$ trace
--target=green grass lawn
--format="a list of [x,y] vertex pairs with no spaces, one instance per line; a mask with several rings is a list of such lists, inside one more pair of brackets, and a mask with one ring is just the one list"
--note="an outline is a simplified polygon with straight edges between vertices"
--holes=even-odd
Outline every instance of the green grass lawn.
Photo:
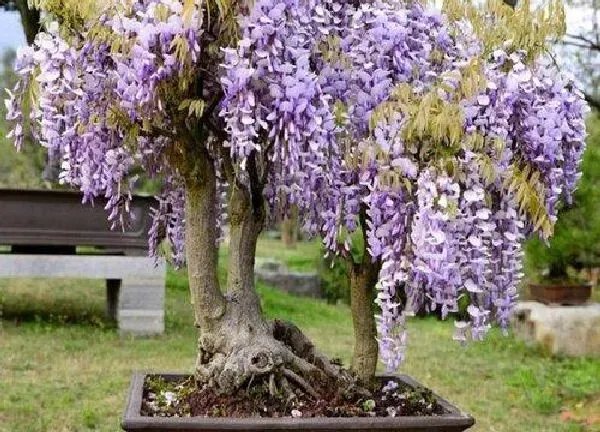
[[[131,374],[133,370],[191,371],[194,363],[196,337],[189,305],[185,275],[170,270],[167,294],[167,329],[164,335],[145,339],[119,338],[114,327],[104,320],[104,290],[102,282],[80,281],[0,281],[0,310],[3,316],[0,322],[0,432],[117,431]],[[494,331],[486,341],[462,347],[451,340],[452,324],[429,319],[409,321],[410,336],[408,358],[403,371],[415,377],[475,416],[478,422],[473,431],[485,432],[556,431],[596,431],[600,428],[560,420],[561,410],[566,409],[589,417],[600,416],[600,360],[554,358]],[[294,321],[329,355],[348,361],[353,346],[349,309],[344,305],[332,306],[320,301],[296,297],[260,285],[264,308],[268,316]],[[260,242],[259,254],[264,256],[278,245]],[[308,255],[307,250],[318,251],[314,245],[301,245],[295,255]],[[285,260],[302,262],[290,252]]]
[[294,247],[289,249],[282,247],[282,241],[278,239],[272,239],[263,237],[258,244],[256,253],[257,261],[264,260],[276,260],[282,262],[290,270],[302,272],[314,272],[317,262],[320,257],[321,250],[320,241],[316,240],[301,242],[297,242]]

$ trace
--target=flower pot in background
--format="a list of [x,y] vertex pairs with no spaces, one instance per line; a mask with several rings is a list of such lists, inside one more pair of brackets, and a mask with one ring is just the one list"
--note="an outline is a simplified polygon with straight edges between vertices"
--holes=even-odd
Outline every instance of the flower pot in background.
[[546,304],[575,305],[580,305],[586,303],[591,297],[591,284],[530,284],[530,294],[533,300]]

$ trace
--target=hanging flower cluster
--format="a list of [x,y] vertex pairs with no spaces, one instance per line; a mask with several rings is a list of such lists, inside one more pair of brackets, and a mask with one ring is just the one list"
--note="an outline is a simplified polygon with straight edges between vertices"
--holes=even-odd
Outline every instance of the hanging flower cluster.
[[[80,188],[86,202],[100,196],[107,198],[107,210],[114,227],[124,225],[136,176],[131,173],[135,166],[142,165],[151,176],[164,175],[164,188],[151,232],[151,250],[155,250],[160,234],[164,233],[174,246],[173,251],[175,262],[183,263],[183,194],[178,176],[164,160],[165,151],[177,132],[173,126],[162,86],[182,74],[185,68],[196,63],[200,54],[199,37],[202,19],[199,8],[195,7],[184,17],[180,1],[147,1],[130,3],[124,2],[116,6],[117,14],[99,16],[98,22],[88,28],[86,34],[64,39],[57,23],[51,24],[47,30],[38,34],[33,46],[22,48],[17,52],[16,70],[21,78],[7,101],[8,119],[16,123],[11,135],[19,148],[23,139],[25,122],[39,143],[62,158],[60,180]],[[23,112],[27,106],[31,106],[31,112]],[[39,103],[33,102],[39,94]]]
[[[104,194],[112,220],[120,224],[127,210],[137,165],[164,181],[151,232],[152,252],[164,237],[172,243],[175,261],[184,261],[184,198],[181,168],[192,151],[206,151],[214,161],[220,196],[225,198],[226,178],[247,185],[255,175],[267,180],[263,193],[272,215],[286,213],[294,204],[307,232],[320,235],[331,253],[348,254],[355,230],[365,229],[369,256],[382,264],[377,285],[377,325],[382,358],[389,369],[398,369],[405,352],[404,312],[409,307],[441,308],[442,316],[457,310],[461,299],[467,299],[470,323],[457,323],[456,340],[481,339],[494,319],[506,328],[521,274],[521,240],[532,233],[550,236],[561,200],[569,201],[580,175],[579,164],[584,149],[586,104],[572,81],[561,76],[550,64],[506,44],[491,51],[467,20],[455,21],[419,2],[294,0],[256,0],[241,21],[238,41],[220,53],[221,74],[213,76],[215,55],[205,48],[216,40],[207,2],[170,0],[122,1],[113,13],[104,13],[80,35],[64,35],[55,26],[40,34],[33,47],[20,51],[16,67],[21,79],[7,101],[16,145],[22,141],[25,129],[31,129],[42,144],[63,157],[62,179],[81,188],[87,200]],[[204,107],[216,96],[222,131],[206,133]],[[35,95],[40,97],[29,114],[21,111]],[[200,80],[204,90],[194,96],[187,95]],[[190,136],[201,141],[201,149],[189,148]],[[222,171],[224,161],[232,164],[234,173]]]
[[[441,307],[442,316],[458,311],[459,298],[466,296],[471,323],[457,323],[457,340],[482,339],[493,318],[506,329],[521,275],[521,239],[534,231],[549,236],[560,197],[568,199],[576,184],[585,135],[584,116],[587,108],[573,83],[562,78],[545,63],[525,64],[525,53],[511,51],[508,45],[484,59],[481,44],[465,22],[449,23],[440,13],[417,2],[405,7],[393,1],[363,2],[358,6],[345,2],[257,0],[254,12],[244,21],[244,37],[226,58],[227,77],[223,82],[228,95],[223,112],[232,133],[232,153],[242,159],[252,148],[265,153],[272,145],[276,150],[267,156],[277,162],[283,153],[294,161],[272,179],[278,199],[298,204],[306,229],[320,231],[328,250],[347,254],[363,208],[366,215],[365,228],[370,258],[382,261],[376,302],[382,311],[376,316],[382,358],[390,370],[396,369],[402,361],[406,336],[400,290],[404,290],[413,306]],[[331,118],[321,112],[329,108],[338,127],[331,134]],[[315,119],[327,129],[315,135]],[[293,152],[308,150],[308,154],[296,159]],[[296,190],[307,195],[305,200],[296,198]]]

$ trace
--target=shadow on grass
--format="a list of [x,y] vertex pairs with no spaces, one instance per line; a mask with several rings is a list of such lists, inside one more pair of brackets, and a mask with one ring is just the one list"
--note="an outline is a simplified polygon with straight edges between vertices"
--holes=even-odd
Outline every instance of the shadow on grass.
[[1,315],[2,320],[11,321],[15,324],[27,322],[32,322],[54,324],[78,324],[103,328],[112,327],[116,327],[116,323],[106,318],[103,313],[100,313],[75,307],[64,307],[49,309],[43,306],[24,309],[17,307],[0,305]]
[[86,281],[57,281],[35,280],[18,280],[14,281],[1,281],[0,286],[0,318],[5,321],[10,321],[16,324],[31,322],[54,324],[78,324],[102,328],[115,327],[116,323],[108,319],[105,314],[105,291],[102,283]]

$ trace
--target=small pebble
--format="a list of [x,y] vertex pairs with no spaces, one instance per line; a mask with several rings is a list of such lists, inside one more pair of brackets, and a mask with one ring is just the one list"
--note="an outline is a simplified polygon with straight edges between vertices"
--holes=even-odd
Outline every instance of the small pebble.
[[166,391],[168,392],[164,392],[163,395],[165,398],[167,405],[170,406],[174,403],[173,402],[177,401],[176,394],[172,392]]

